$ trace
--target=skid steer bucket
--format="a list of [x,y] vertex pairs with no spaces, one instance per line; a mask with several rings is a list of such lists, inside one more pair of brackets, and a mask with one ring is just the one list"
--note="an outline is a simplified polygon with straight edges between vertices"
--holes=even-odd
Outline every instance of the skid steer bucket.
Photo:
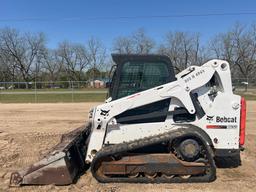
[[50,153],[46,155],[43,159],[27,168],[21,171],[11,173],[10,186],[31,185],[42,185],[46,184],[65,185],[73,183],[89,166],[85,162],[85,156],[87,145],[87,141],[90,134],[91,128],[91,124],[89,123],[84,126],[76,129],[66,134],[61,137],[61,141],[52,149]]

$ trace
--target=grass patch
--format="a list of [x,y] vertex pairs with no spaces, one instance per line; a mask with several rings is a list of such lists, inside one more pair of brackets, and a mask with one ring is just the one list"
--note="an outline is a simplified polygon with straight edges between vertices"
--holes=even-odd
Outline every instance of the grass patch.
[[[61,88],[56,89],[50,88],[46,88],[42,89],[37,89],[36,91],[41,92],[45,91],[48,92],[48,91],[53,92],[68,91],[72,92],[73,91],[99,91],[106,92],[109,90],[106,88],[73,88],[75,89]],[[6,89],[4,90],[0,90],[0,94],[2,91],[3,93],[6,92],[11,92],[15,93],[22,92],[35,92],[35,89],[14,89],[10,90]]]
[[[72,93],[68,94],[70,93],[61,94],[63,93],[37,94],[38,95],[32,94],[1,94],[0,92],[0,103],[47,103],[68,102],[103,102],[106,98],[106,94],[105,92],[93,93],[87,92],[85,93]],[[252,94],[243,92],[237,92],[235,93],[242,96],[247,100],[256,100],[256,94]]]
[[31,94],[10,94],[6,95],[4,94],[0,94],[0,103],[47,103],[66,102],[103,102],[106,98],[106,93],[74,93],[73,95],[71,94],[37,94],[39,95]]

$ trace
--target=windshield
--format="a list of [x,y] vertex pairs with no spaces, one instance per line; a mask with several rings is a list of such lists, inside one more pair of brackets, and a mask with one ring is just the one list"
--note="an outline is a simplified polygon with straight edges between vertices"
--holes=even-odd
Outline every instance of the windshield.
[[120,98],[138,92],[146,90],[165,83],[169,82],[169,75],[168,66],[166,63],[162,62],[143,62],[145,63],[137,62],[126,62],[123,66],[121,73],[120,81],[118,91],[118,96],[116,97]]

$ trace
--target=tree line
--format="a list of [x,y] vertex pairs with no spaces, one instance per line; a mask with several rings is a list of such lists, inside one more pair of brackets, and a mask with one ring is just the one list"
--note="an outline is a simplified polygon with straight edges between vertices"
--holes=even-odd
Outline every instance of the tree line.
[[[107,53],[106,47],[99,38],[91,37],[87,42],[75,43],[68,41],[60,42],[56,49],[51,49],[46,46],[47,43],[45,33],[24,33],[12,28],[2,28],[0,31],[0,81],[5,82],[13,82],[22,81],[26,82],[35,81],[82,81],[92,79],[108,77],[108,72],[112,64],[110,57]],[[202,43],[202,41],[200,33],[194,33],[178,31],[170,31],[163,35],[161,42],[157,42],[151,37],[146,32],[143,28],[137,30],[126,36],[120,36],[114,39],[112,47],[108,52],[127,54],[146,54],[150,53],[163,54],[168,56],[172,62],[177,73],[191,65],[200,65],[212,58],[224,59],[230,62],[233,78],[255,79],[256,65],[256,24],[252,24],[248,26],[236,23],[231,29],[223,33],[216,34],[208,43]]]

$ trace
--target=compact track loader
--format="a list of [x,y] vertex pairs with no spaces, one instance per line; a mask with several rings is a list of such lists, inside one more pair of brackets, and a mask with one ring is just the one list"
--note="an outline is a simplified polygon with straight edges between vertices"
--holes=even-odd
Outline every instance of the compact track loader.
[[10,181],[10,186],[46,184],[66,185],[75,182],[78,177],[90,168],[93,176],[100,182],[168,183],[173,182],[210,182],[215,180],[216,174],[215,157],[221,157],[239,154],[244,144],[245,136],[246,107],[245,100],[237,95],[233,94],[229,64],[222,60],[211,60],[200,66],[191,66],[175,76],[174,70],[168,57],[157,55],[111,55],[116,64],[109,90],[109,97],[104,104],[98,105],[90,111],[88,124],[67,134],[63,135],[59,144],[47,155],[40,161],[21,171],[12,173]]

